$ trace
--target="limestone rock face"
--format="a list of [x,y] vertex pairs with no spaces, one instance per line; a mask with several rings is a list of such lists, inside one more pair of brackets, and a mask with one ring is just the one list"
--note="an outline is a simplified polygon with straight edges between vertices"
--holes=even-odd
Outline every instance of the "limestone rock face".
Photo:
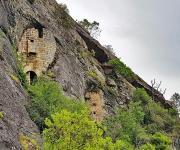
[[[1,0],[0,3],[0,112],[2,111],[4,115],[0,123],[0,148],[2,147],[6,150],[22,150],[19,140],[20,135],[26,135],[30,136],[35,134],[38,138],[38,130],[36,126],[29,117],[24,105],[27,101],[27,97],[21,83],[16,81],[14,77],[17,76],[17,65],[14,53],[16,51],[23,56],[24,60],[22,60],[24,71],[29,79],[31,81],[36,74],[38,76],[47,72],[52,72],[54,76],[53,77],[63,88],[65,94],[72,97],[85,99],[90,106],[92,111],[93,118],[99,121],[105,117],[103,116],[114,114],[117,107],[125,107],[130,100],[133,92],[137,87],[143,87],[150,92],[151,90],[150,86],[140,78],[131,83],[114,71],[113,66],[108,65],[108,61],[116,57],[102,46],[99,42],[91,37],[89,33],[85,30],[72,19],[55,0]],[[159,101],[163,103],[166,101],[160,93],[156,93]]]

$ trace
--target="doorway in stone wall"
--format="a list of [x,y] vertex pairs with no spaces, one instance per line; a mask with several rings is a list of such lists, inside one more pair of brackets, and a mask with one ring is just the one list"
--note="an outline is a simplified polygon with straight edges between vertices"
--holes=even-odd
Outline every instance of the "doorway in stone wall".
[[30,85],[35,81],[37,80],[37,74],[33,71],[29,71],[26,73],[27,79]]

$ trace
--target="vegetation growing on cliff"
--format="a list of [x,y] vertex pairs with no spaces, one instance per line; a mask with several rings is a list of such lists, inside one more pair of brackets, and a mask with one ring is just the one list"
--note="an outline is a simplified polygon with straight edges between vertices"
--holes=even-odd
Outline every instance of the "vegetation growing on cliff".
[[76,101],[64,95],[60,86],[54,81],[47,77],[43,76],[44,77],[41,77],[35,82],[33,84],[29,86],[28,90],[31,97],[31,100],[27,108],[32,119],[38,126],[41,130],[43,130],[45,126],[44,122],[45,118],[50,118],[51,114],[57,112],[58,110],[62,110],[65,109],[71,112],[77,112],[86,108],[85,104],[82,103],[77,100]]
[[70,16],[68,15],[69,11],[66,5],[64,4],[60,4],[55,6],[56,7],[54,12],[54,16],[56,19],[59,26],[63,26],[65,29],[70,29],[74,27],[74,22]]
[[[176,110],[169,110],[165,109],[159,104],[154,102],[143,89],[137,89],[134,93],[133,99],[130,103],[128,108],[118,110],[117,114],[113,117],[109,117],[105,122],[105,126],[107,126],[106,136],[110,136],[112,137],[114,141],[115,140],[119,139],[128,141],[136,147],[140,147],[144,144],[149,144],[153,145],[156,149],[160,150],[161,149],[165,150],[166,149],[170,149],[169,147],[171,143],[171,137],[177,138],[179,135],[179,133],[177,133],[177,130],[180,129],[179,119],[177,117],[177,112],[173,114],[171,113],[175,111]],[[145,145],[147,146],[142,146],[145,147],[150,145]]]
[[83,21],[79,21],[79,24],[83,27],[88,31],[89,31],[90,35],[95,38],[98,38],[96,37],[100,36],[101,31],[102,31],[99,27],[100,24],[96,21],[91,22],[86,19],[81,20]]
[[114,65],[116,71],[129,81],[132,81],[135,77],[135,75],[131,69],[132,68],[130,68],[119,59],[117,58],[115,59],[113,59],[109,61],[109,64]]
[[172,137],[175,138],[180,134],[176,131],[180,129],[180,122],[178,125],[177,113],[171,113],[176,111],[174,110],[167,110],[161,107],[160,104],[155,103],[143,89],[137,89],[134,93],[133,99],[130,103],[128,108],[122,108],[117,111],[117,114],[106,119],[103,124],[95,122],[91,119],[88,107],[82,102],[78,102],[67,97],[63,94],[62,90],[56,82],[46,77],[42,77],[28,88],[32,99],[28,108],[31,117],[43,132],[44,144],[44,150],[58,150],[56,149],[76,150],[82,149],[83,150],[129,150],[133,149],[146,150],[166,150],[170,149],[171,142]]

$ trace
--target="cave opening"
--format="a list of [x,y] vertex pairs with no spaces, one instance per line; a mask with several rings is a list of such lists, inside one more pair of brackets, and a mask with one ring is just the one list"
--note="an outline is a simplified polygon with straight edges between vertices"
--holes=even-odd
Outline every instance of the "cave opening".
[[32,22],[28,27],[29,28],[34,28],[38,30],[38,36],[39,38],[43,38],[43,34],[44,34],[43,30],[45,27],[38,22],[36,21]]

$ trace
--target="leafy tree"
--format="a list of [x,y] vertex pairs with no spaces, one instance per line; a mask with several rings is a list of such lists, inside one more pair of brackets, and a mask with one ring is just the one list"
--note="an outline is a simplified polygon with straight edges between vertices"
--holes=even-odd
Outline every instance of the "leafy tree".
[[[168,149],[171,142],[170,137],[176,138],[175,139],[179,137],[180,121],[176,113],[174,113],[173,109],[167,110],[169,109],[164,109],[161,105],[153,101],[149,95],[148,95],[144,89],[138,89],[134,92],[132,100],[129,105],[128,108],[124,109],[121,108],[114,117],[111,117],[107,118],[104,124],[107,126],[107,130],[106,135],[112,137],[113,140],[126,140],[132,143],[136,147],[140,147],[140,149],[148,149],[148,147],[150,147],[149,149],[154,149],[154,147],[158,150],[159,150],[159,147],[164,147],[166,148],[161,150],[165,150]],[[162,142],[158,145],[155,141],[159,141],[158,140]]]
[[109,137],[103,138],[104,127],[100,124],[96,123],[96,122],[91,120],[87,111],[82,111],[79,113],[76,112],[72,113],[68,111],[64,110],[61,111],[51,116],[52,119],[46,119],[45,122],[48,128],[43,131],[43,135],[45,143],[44,148],[46,150],[50,150],[48,149],[55,150],[59,150],[63,149],[68,150],[80,150],[78,149],[85,150],[132,150],[132,146],[129,143],[121,141],[117,141],[113,143],[111,138]]
[[79,21],[79,24],[85,28],[85,29],[89,31],[90,35],[95,38],[98,38],[96,37],[100,36],[101,30],[99,27],[99,23],[95,21],[91,22],[90,22],[86,19],[81,20],[83,21]]
[[147,143],[149,144],[145,144],[140,147],[139,150],[156,150],[154,145]]
[[174,93],[171,98],[171,99],[173,102],[179,113],[180,113],[180,94],[178,93]]
[[138,145],[148,139],[142,127],[141,129],[140,122],[144,121],[143,120],[144,114],[141,107],[139,107],[139,103],[132,103],[129,105],[129,109],[123,110],[125,109],[120,109],[117,114],[116,116],[108,118],[105,122],[106,127],[107,125],[107,130],[106,132],[107,136],[111,136],[113,139],[114,140],[122,139],[123,140],[128,141],[132,143],[137,146]]
[[154,146],[155,144],[156,150],[171,150],[170,146],[172,142],[170,138],[161,133],[154,133],[156,134],[152,135],[151,140],[151,142]]
[[78,111],[82,110],[87,109],[84,103],[80,102],[77,101],[79,100],[74,100],[68,97],[63,95],[62,89],[59,84],[52,80],[44,76],[45,77],[40,77],[33,85],[29,86],[28,90],[31,97],[31,101],[30,102],[27,106],[28,111],[32,119],[38,126],[41,130],[45,127],[45,126],[44,122],[45,118],[50,117],[51,114],[57,112],[57,111],[62,109],[66,109],[72,112]]

